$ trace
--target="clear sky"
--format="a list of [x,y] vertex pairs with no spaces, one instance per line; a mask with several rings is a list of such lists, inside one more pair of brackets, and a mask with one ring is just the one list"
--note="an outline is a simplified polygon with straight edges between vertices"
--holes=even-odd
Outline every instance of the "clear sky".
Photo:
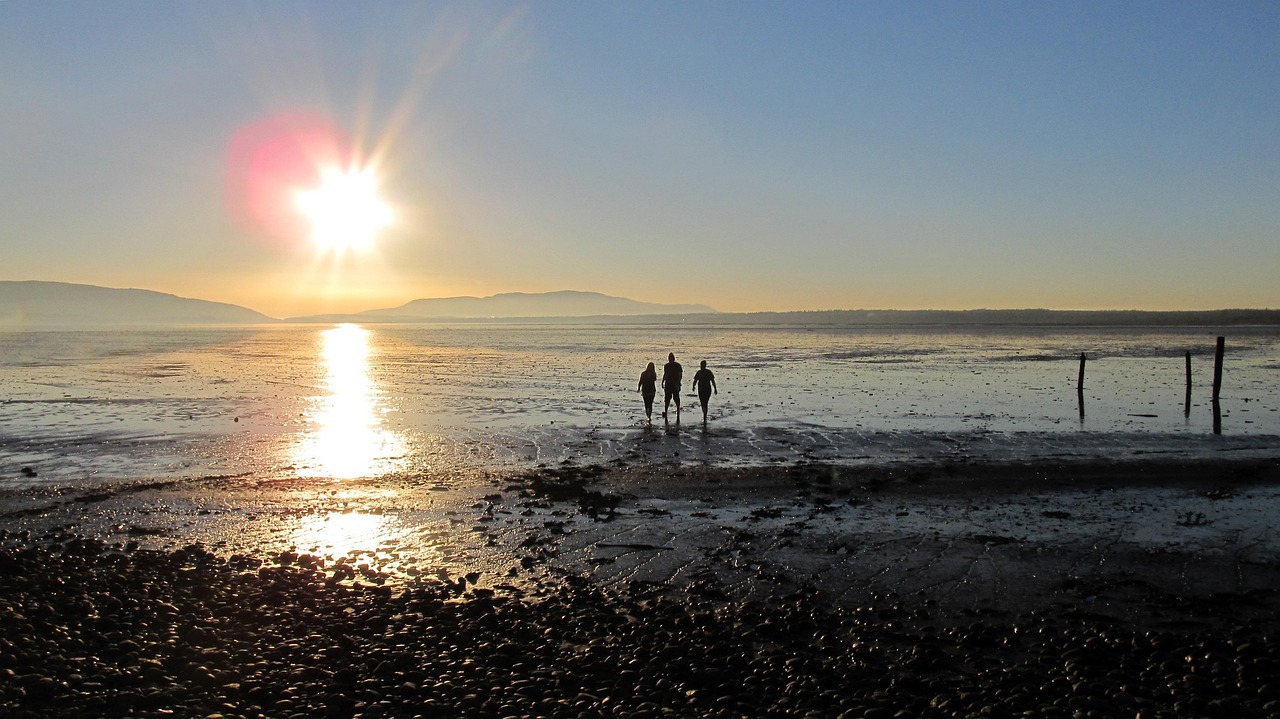
[[[388,307],[421,297],[580,289],[661,302],[700,302],[724,311],[886,308],[1077,308],[1197,309],[1280,306],[1280,3],[1263,0],[1223,2],[755,2],[301,2],[0,0],[0,279],[40,279],[145,288],[240,304],[277,316]],[[303,126],[328,126],[344,157],[367,168],[392,219],[367,249],[323,253],[296,227],[252,214],[255,149]],[[280,213],[299,212],[277,192]]]

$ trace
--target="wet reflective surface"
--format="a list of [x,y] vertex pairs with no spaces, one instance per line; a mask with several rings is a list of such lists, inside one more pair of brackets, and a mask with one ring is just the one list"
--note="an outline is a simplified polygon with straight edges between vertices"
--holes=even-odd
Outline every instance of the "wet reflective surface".
[[[0,349],[0,488],[100,479],[241,475],[337,481],[408,473],[424,477],[465,469],[532,467],[540,463],[638,461],[748,464],[806,459],[871,463],[911,460],[1020,459],[1148,455],[1209,456],[1275,452],[1280,436],[1280,330],[1237,327],[1228,335],[1221,408],[1223,435],[1214,438],[1210,398],[1215,331],[1194,329],[849,329],[765,327],[636,327],[528,325],[300,325],[217,329],[4,333]],[[684,365],[686,380],[705,358],[719,383],[706,427],[687,386],[684,412],[646,426],[635,379],[647,361],[660,361],[671,350]],[[1080,352],[1089,356],[1082,394],[1076,392]],[[1191,402],[1187,402],[1185,352],[1192,352]]]
[[390,540],[389,521],[386,515],[350,512],[325,512],[304,517],[298,520],[291,540],[293,545],[311,554],[330,557],[347,557],[367,547],[377,547]]
[[371,375],[369,331],[354,325],[344,325],[321,332],[321,357],[327,375],[321,386],[325,393],[310,400],[307,418],[310,427],[297,444],[295,457],[298,475],[338,479],[384,474],[398,470],[404,466],[404,445],[399,436],[385,428],[383,393]]

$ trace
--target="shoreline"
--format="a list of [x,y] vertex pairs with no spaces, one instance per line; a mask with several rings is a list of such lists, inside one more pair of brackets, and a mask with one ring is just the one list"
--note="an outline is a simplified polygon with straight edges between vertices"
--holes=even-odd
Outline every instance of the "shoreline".
[[[419,712],[482,716],[592,714],[727,716],[967,716],[976,712],[1074,717],[1079,712],[1271,716],[1280,710],[1280,536],[1270,526],[1280,507],[1280,459],[1225,462],[954,463],[867,468],[804,463],[746,468],[624,463],[357,482],[263,482],[247,477],[124,485],[114,492],[63,492],[41,506],[17,507],[6,493],[0,523],[0,674],[0,706],[13,716],[133,714],[141,716],[394,716]],[[333,528],[373,527],[338,549]]]
[[1280,460],[1200,461],[1090,461],[1086,462],[934,463],[871,467],[800,463],[742,468],[670,464],[560,465],[535,469],[341,482],[216,476],[69,489],[34,497],[0,493],[0,529],[29,539],[81,537],[120,551],[171,551],[195,545],[223,557],[238,555],[286,566],[301,561],[347,584],[363,580],[400,588],[472,575],[471,585],[530,593],[572,577],[615,592],[639,582],[701,591],[727,600],[775,602],[780,595],[803,591],[849,607],[880,595],[925,596],[948,615],[1021,611],[1062,600],[1063,586],[1096,587],[1090,602],[1116,616],[1146,622],[1145,612],[1126,604],[1124,587],[1191,599],[1220,593],[1245,595],[1280,586],[1280,535],[1270,525],[1280,509]]
[[[854,594],[860,578],[870,575],[903,579],[880,566],[922,562],[925,570],[964,560],[1067,576],[1088,561],[1150,568],[1155,557],[1178,557],[1181,593],[1194,593],[1225,580],[1241,591],[1261,585],[1248,575],[1280,566],[1280,535],[1270,529],[1270,518],[1280,512],[1279,458],[1224,461],[935,462],[866,466],[813,462],[723,467],[675,463],[558,464],[528,470],[460,471],[445,475],[400,475],[364,480],[261,479],[251,475],[224,475],[60,487],[38,492],[0,490],[0,529],[30,537],[76,535],[115,547],[171,550],[197,544],[219,555],[311,555],[321,567],[361,559],[393,585],[411,584],[419,575],[448,577],[479,571],[490,585],[554,573],[578,575],[609,584],[635,579],[681,584],[696,576],[737,577],[733,596],[759,598],[761,582],[725,557],[777,566],[789,583],[822,585],[828,595]],[[968,583],[951,568],[937,578],[949,584],[985,586],[980,578]],[[1048,567],[1042,556],[1049,552],[1076,553],[1077,559]],[[1221,564],[1204,558],[1230,559],[1237,566],[1231,576],[1218,576]],[[1002,583],[1025,590],[1031,580],[1005,577]]]

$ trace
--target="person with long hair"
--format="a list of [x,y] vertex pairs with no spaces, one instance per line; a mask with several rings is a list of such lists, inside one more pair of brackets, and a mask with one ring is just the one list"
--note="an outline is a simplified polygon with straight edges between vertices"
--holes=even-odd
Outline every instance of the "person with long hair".
[[649,362],[646,368],[641,374],[639,379],[638,390],[642,395],[644,401],[646,417],[646,421],[651,422],[651,418],[654,399],[656,395],[656,386],[658,378],[654,362]]

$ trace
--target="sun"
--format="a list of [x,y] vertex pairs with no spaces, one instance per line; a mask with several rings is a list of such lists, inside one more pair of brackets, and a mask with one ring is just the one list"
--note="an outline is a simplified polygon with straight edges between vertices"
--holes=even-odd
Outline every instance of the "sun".
[[297,208],[311,223],[311,239],[319,250],[338,253],[369,248],[380,231],[392,223],[392,213],[390,207],[378,197],[376,179],[371,168],[343,170],[331,168],[321,171],[319,186],[315,189],[298,191],[296,195]]

